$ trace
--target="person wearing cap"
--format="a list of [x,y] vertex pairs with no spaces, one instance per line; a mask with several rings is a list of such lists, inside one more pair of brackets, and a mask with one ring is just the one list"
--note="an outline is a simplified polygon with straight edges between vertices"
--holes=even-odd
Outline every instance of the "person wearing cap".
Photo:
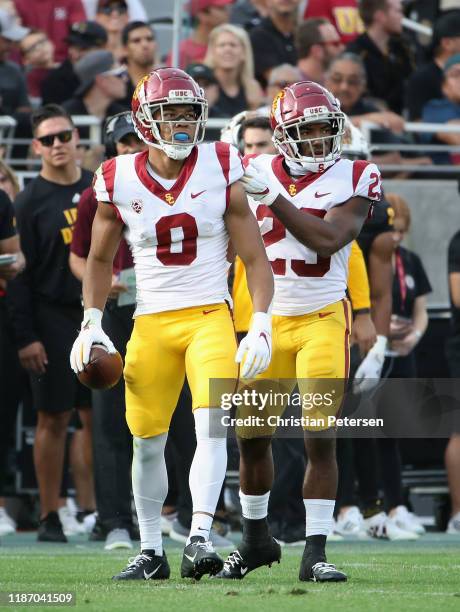
[[80,84],[79,79],[74,70],[74,65],[88,53],[92,51],[104,48],[107,43],[107,32],[101,25],[93,21],[85,21],[72,24],[69,29],[68,35],[66,39],[68,46],[68,57],[56,68],[52,70],[42,84],[42,98],[44,104],[51,103],[62,103],[67,100],[72,96]]
[[219,95],[219,87],[218,82],[211,67],[201,63],[195,63],[187,66],[185,70],[199,85],[203,90],[208,103],[208,117],[212,118],[214,117],[219,118],[223,116],[223,113],[217,104],[217,102]]
[[[190,0],[189,4],[185,6],[189,11],[194,23],[194,27],[192,36],[180,42],[178,67],[183,69],[186,66],[192,63],[202,62],[206,56],[209,38],[211,32],[215,27],[229,22],[229,12],[234,0]],[[166,58],[166,66],[172,66],[172,52]]]
[[[125,111],[126,107],[117,101],[123,99],[126,94],[126,83],[123,77],[125,69],[116,65],[112,52],[105,50],[97,50],[89,53],[76,63],[74,69],[81,83],[73,96],[62,105],[72,115],[91,115],[103,120],[112,115]],[[88,128],[80,127],[79,132],[81,138],[87,138],[89,133]]]
[[55,0],[14,0],[15,8],[23,26],[44,31],[53,43],[55,48],[55,53],[54,58],[56,62],[61,62],[66,59],[68,51],[68,45],[66,39],[68,28],[74,23],[86,20],[86,14],[82,4],[82,0],[59,0],[58,4]]
[[141,21],[132,21],[125,26],[122,32],[122,41],[125,52],[125,63],[128,77],[127,84],[127,93],[124,102],[129,109],[133,93],[138,82],[146,75],[159,65],[157,54],[157,43],[155,39],[155,34],[152,28],[148,23]]
[[20,69],[17,64],[8,60],[11,51],[14,45],[18,43],[29,33],[30,29],[15,24],[13,19],[8,12],[0,8],[0,114],[12,114],[16,112],[28,112],[30,109],[30,102],[28,98],[26,81]]
[[460,51],[460,9],[438,18],[434,25],[431,49],[432,49],[432,59],[418,69],[409,77],[407,85],[407,98],[406,103],[410,121],[417,121],[421,119],[423,107],[431,100],[442,98],[443,70],[445,64],[448,59]]
[[[132,548],[133,526],[131,507],[131,476],[132,446],[125,418],[124,380],[108,391],[93,391],[93,458],[96,500],[98,516],[97,528],[93,532],[89,539],[105,539],[105,550],[120,548]],[[111,293],[104,315],[104,325],[109,330],[119,351],[124,356],[133,325],[134,302],[128,291],[128,286],[119,278],[126,276],[133,268],[132,256],[126,241],[122,239],[114,261]],[[78,213],[71,242],[69,263],[71,271],[81,281],[85,271],[87,257],[90,249],[92,224],[97,208],[97,202],[90,186],[82,193],[78,206]],[[146,145],[137,137],[129,111],[107,119],[105,126],[106,159],[147,149]]]
[[[431,100],[423,107],[422,116],[422,121],[430,123],[451,124],[458,125],[460,118],[460,52],[448,58],[444,65],[442,89],[443,98]],[[422,134],[423,142],[431,142],[434,144],[446,144],[454,146],[460,146],[460,134],[440,132],[435,134]],[[434,163],[441,164],[460,164],[460,155],[457,153],[448,153],[443,152],[430,154]]]
[[125,0],[99,0],[97,6],[96,15],[95,20],[105,28],[108,34],[108,38],[107,49],[111,51],[115,58],[120,61],[124,58],[124,49],[122,41],[122,33],[123,29],[128,23],[131,18],[128,5]]

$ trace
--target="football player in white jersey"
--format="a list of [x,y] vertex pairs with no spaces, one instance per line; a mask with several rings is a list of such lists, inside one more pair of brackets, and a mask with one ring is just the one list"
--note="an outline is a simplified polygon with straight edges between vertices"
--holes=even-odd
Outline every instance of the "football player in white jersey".
[[[323,87],[308,80],[286,87],[277,95],[272,105],[271,122],[279,155],[261,155],[249,160],[243,181],[251,206],[258,220],[275,278],[275,291],[273,307],[273,353],[270,367],[258,378],[269,379],[273,389],[292,389],[297,378],[302,401],[319,395],[315,403],[303,405],[305,440],[308,462],[303,488],[303,495],[306,512],[306,543],[299,574],[300,581],[346,581],[346,575],[326,560],[325,544],[332,527],[337,481],[335,450],[334,420],[341,408],[349,366],[350,307],[346,295],[348,258],[352,241],[357,237],[374,201],[380,200],[380,174],[376,166],[367,162],[342,160],[340,155],[345,116],[335,98]],[[238,428],[240,452],[240,495],[243,518],[243,541],[228,558],[219,577],[242,579],[249,571],[280,560],[280,547],[270,534],[267,522],[267,512],[273,469],[269,435],[274,432],[266,428],[248,427]],[[279,415],[284,407],[270,406],[272,413]],[[325,397],[332,392],[333,399]]]
[[[133,122],[140,137],[148,144],[147,152],[121,156],[105,161],[96,173],[94,187],[99,204],[93,225],[91,245],[83,285],[85,313],[81,331],[71,352],[71,366],[77,373],[86,366],[93,343],[103,344],[111,353],[116,349],[101,327],[102,314],[110,288],[112,261],[123,231],[130,245],[135,265],[137,299],[134,328],[127,350],[124,374],[126,385],[126,418],[133,437],[133,490],[141,536],[141,551],[114,580],[168,579],[170,571],[161,540],[160,513],[168,488],[164,450],[171,417],[186,375],[192,392],[197,447],[189,478],[193,504],[192,523],[181,566],[181,576],[200,579],[202,575],[218,573],[224,564],[208,540],[213,516],[226,471],[226,432],[210,390],[210,379],[221,379],[232,392],[238,376],[238,362],[242,362],[242,376],[253,376],[267,368],[271,354],[271,321],[269,310],[273,295],[273,277],[258,228],[240,180],[244,172],[237,150],[225,143],[203,143],[208,106],[202,90],[190,76],[178,69],[160,67],[142,79],[137,86],[132,101]],[[227,251],[229,239],[245,264],[255,313],[250,331],[237,351],[227,288]]]

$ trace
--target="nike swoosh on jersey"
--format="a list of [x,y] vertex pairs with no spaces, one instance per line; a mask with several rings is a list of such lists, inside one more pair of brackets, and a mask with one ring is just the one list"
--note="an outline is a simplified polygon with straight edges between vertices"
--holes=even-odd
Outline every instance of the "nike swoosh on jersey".
[[211,313],[214,312],[218,311],[220,309],[214,309],[210,310],[203,310],[203,314],[206,315]]
[[189,561],[193,563],[194,562],[197,555],[197,553],[192,557],[190,556],[185,553],[184,554],[184,555]]
[[319,313],[319,318],[324,318],[334,313],[332,312],[326,312],[324,313]]
[[330,195],[330,192],[326,193],[318,193],[316,190],[315,194],[315,198],[320,198],[325,196]]
[[144,569],[144,577],[146,580],[150,579],[153,575],[157,573],[161,566],[161,564],[157,566],[152,572],[148,573]]
[[198,197],[200,195],[206,191],[207,190],[203,190],[195,194],[193,193],[191,193],[191,198],[194,199]]

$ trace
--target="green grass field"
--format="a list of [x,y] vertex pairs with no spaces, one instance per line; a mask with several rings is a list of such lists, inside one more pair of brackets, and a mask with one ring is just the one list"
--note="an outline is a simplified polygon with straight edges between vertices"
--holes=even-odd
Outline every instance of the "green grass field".
[[[328,545],[328,558],[349,574],[348,583],[323,585],[299,582],[297,576],[302,547],[283,547],[282,564],[252,572],[244,581],[224,582],[204,578],[197,583],[180,579],[179,568],[181,557],[181,546],[166,539],[166,548],[172,571],[171,580],[164,582],[113,583],[109,578],[126,564],[130,551],[105,552],[100,544],[87,542],[85,536],[73,537],[68,545],[35,544],[35,534],[20,534],[2,538],[0,549],[0,591],[53,592],[75,591],[76,595],[76,609],[91,611],[140,611],[144,610],[198,612],[233,610],[259,612],[301,610],[322,611],[402,611],[423,610],[460,611],[460,539],[442,534],[428,534],[417,541],[404,543],[373,541],[332,543]],[[33,610],[52,609],[34,605]]]

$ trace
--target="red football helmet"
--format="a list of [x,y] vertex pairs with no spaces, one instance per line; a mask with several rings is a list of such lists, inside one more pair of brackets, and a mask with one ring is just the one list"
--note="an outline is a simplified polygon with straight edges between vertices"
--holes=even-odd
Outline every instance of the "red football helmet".
[[[341,149],[341,140],[344,133],[345,114],[340,110],[340,104],[328,90],[313,81],[300,81],[281,90],[273,100],[270,118],[273,134],[273,140],[280,153],[289,161],[299,164],[306,170],[314,172],[322,171],[333,164],[340,157]],[[332,135],[310,138],[301,135],[302,126],[313,123],[329,123],[332,129]],[[300,142],[307,144],[311,155],[305,155],[299,146]],[[321,152],[317,151],[321,144]]]
[[[170,157],[174,159],[184,159],[189,155],[195,145],[203,141],[205,133],[205,127],[208,115],[208,104],[203,91],[190,75],[179,69],[173,68],[159,68],[142,78],[137,85],[132,98],[132,107],[133,123],[140,138],[149,145],[161,149]],[[177,120],[165,119],[165,110],[168,105],[190,105],[194,106],[195,116],[192,120],[183,115],[180,119],[180,124],[191,124],[195,126],[194,138],[190,140],[185,132],[174,132],[174,125],[179,124]],[[171,140],[166,140],[161,137],[160,127],[163,122],[170,125]],[[154,114],[159,110],[160,116],[154,119]]]

